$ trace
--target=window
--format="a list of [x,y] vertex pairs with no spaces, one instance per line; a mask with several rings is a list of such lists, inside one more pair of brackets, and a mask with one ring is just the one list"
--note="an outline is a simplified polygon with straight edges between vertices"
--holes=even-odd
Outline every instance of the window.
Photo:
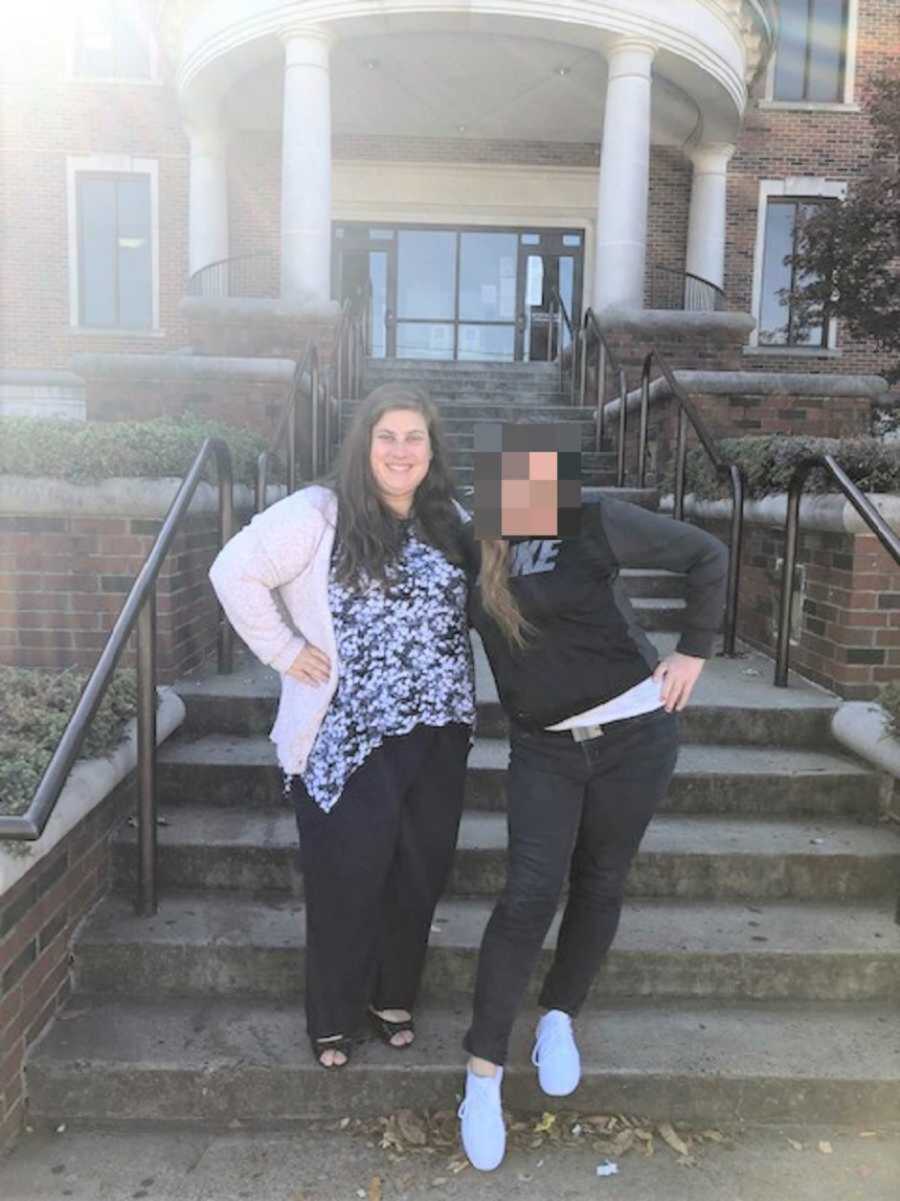
[[77,328],[131,331],[156,331],[159,323],[157,165],[154,160],[134,159],[127,156],[96,156],[88,158],[71,158],[68,162],[70,297],[71,324]]
[[817,103],[843,103],[846,99],[846,82],[848,73],[850,0],[781,0],[779,33],[774,65],[772,97],[775,101]]
[[791,289],[803,281],[797,279],[793,266],[785,260],[795,253],[799,231],[803,224],[826,200],[769,199],[766,210],[762,278],[759,311],[759,343],[766,345],[822,346],[827,344],[826,323],[822,320],[812,323],[808,321],[801,326],[789,301],[783,294],[783,289]]
[[90,0],[82,9],[76,19],[74,65],[74,74],[81,77],[110,78],[149,79],[155,74],[150,34],[140,21],[133,4],[114,0]]

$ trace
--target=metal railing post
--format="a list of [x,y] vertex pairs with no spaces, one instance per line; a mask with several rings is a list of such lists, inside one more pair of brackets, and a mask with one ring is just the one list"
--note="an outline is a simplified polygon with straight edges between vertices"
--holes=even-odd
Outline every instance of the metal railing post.
[[138,885],[135,911],[143,917],[157,913],[157,810],[155,761],[156,735],[156,592],[154,583],[137,617],[137,771],[138,805],[137,831],[138,837]]
[[267,506],[267,499],[270,455],[268,451],[263,451],[258,455],[255,491],[255,513],[262,513]]
[[793,603],[794,581],[798,539],[800,499],[806,472],[797,470],[789,486],[784,543],[784,556],[782,574],[780,607],[774,684],[778,687],[787,687],[790,632],[790,621]]
[[597,410],[596,423],[596,450],[601,452],[605,430],[605,404],[607,361],[607,349],[604,341],[598,338],[597,381],[596,385],[597,399],[596,404]]
[[642,489],[646,486],[646,466],[648,435],[650,383],[650,374],[652,359],[652,355],[647,355],[644,361],[641,380],[640,414],[638,451],[638,487]]
[[723,656],[736,657],[737,618],[742,550],[744,508],[744,479],[742,469],[733,463],[728,466],[732,495],[732,513],[730,533],[730,549],[723,637]]
[[617,467],[617,487],[624,487],[625,479],[626,438],[627,434],[627,383],[624,369],[620,367],[618,373],[618,382],[620,397],[620,406],[618,428]]
[[684,509],[686,474],[687,437],[688,417],[684,408],[679,402],[679,409],[676,452],[674,515],[677,520],[684,520]]
[[[217,449],[216,456],[218,491],[218,529],[219,549],[225,546],[234,534],[234,512],[233,473],[230,455]],[[220,674],[231,674],[233,670],[234,646],[234,632],[230,622],[226,619],[222,607],[218,605],[217,667]]]
[[587,365],[589,348],[587,318],[580,328],[580,349],[578,389],[579,407],[585,406],[587,387]]

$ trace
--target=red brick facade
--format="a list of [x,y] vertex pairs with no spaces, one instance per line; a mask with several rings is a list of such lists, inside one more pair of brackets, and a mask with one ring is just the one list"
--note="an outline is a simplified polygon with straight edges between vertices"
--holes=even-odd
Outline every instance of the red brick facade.
[[[3,148],[0,152],[0,226],[16,233],[0,246],[0,367],[64,369],[77,351],[167,351],[190,343],[190,332],[177,311],[187,275],[188,149],[170,66],[164,61],[161,84],[96,83],[66,80],[66,46],[41,28],[28,50],[28,76],[14,60],[3,64],[2,96]],[[69,322],[66,156],[128,154],[159,162],[160,236],[160,333],[121,336],[71,330]],[[730,169],[729,220],[726,274],[729,308],[750,310],[759,180],[806,175],[851,181],[868,160],[870,145],[868,118],[861,112],[771,111],[753,102]],[[560,143],[339,135],[333,148],[337,160],[516,162],[547,168],[598,165],[597,146]],[[229,152],[231,253],[277,252],[279,221],[279,137],[271,133],[236,134]],[[648,263],[680,269],[684,262],[691,169],[679,150],[655,146],[652,156]],[[896,64],[900,51],[900,13],[894,0],[860,0],[856,85],[857,99],[864,99],[874,78]],[[853,372],[882,370],[884,363],[868,348],[845,345],[839,359],[803,355],[772,358],[745,357],[745,368]],[[144,0],[152,16],[157,6]]]
[[[161,526],[161,521],[118,517],[29,516],[24,514],[0,516],[0,664],[59,669],[69,666],[92,668]],[[200,665],[213,652],[216,642],[216,603],[206,575],[217,550],[217,519],[214,513],[191,516],[177,535],[157,582],[157,664],[160,683],[168,683]],[[134,665],[133,648],[121,660],[125,666]]]
[[[876,698],[880,685],[900,678],[900,569],[872,535],[804,530],[800,531],[790,664],[793,670],[848,699]],[[744,531],[744,547],[737,623],[741,638],[772,654],[776,646],[781,577],[780,570],[784,541],[782,528],[747,522]],[[728,523],[703,519],[697,522],[728,542]]]
[[130,789],[123,783],[64,837],[51,852],[38,862],[0,899],[0,1112],[0,1153],[14,1140],[22,1126],[25,1113],[24,1063],[29,1048],[53,1019],[70,994],[73,968],[70,946],[79,923],[107,890],[110,867],[109,835],[130,802]]

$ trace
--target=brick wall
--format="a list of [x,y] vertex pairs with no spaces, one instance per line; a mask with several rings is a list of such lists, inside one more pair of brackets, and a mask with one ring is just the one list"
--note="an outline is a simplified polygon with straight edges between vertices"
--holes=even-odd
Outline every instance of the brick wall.
[[[69,666],[91,668],[98,658],[126,596],[161,527],[162,521],[121,517],[39,516],[8,514],[0,516],[0,664],[59,669]],[[200,665],[214,650],[216,642],[216,604],[206,575],[217,550],[217,517],[213,514],[198,514],[187,519],[162,567],[157,586],[157,664],[160,683],[168,683]],[[125,666],[134,664],[134,638],[122,661]]]
[[[849,699],[873,699],[882,684],[900,679],[900,569],[872,535],[802,530],[799,540],[797,577],[790,663],[793,670]],[[738,613],[738,630],[740,637],[770,653],[775,653],[780,595],[780,564],[784,543],[782,528],[746,523]],[[727,543],[727,522],[693,518]]]
[[[177,310],[187,272],[188,146],[168,63],[163,65],[163,84],[95,83],[66,79],[66,46],[63,20],[54,28],[21,22],[22,37],[32,37],[24,46],[8,38],[0,49],[0,228],[7,234],[0,241],[0,366],[11,368],[67,368],[72,354],[81,351],[162,351],[186,344],[186,330]],[[72,330],[70,323],[66,172],[66,157],[103,154],[156,159],[159,172],[160,265],[160,331],[152,333],[108,334]],[[155,25],[158,7],[154,0],[140,0]]]
[[53,1019],[70,994],[72,978],[71,944],[79,923],[107,890],[110,874],[109,838],[113,825],[132,803],[132,787],[124,781],[0,899],[0,1082],[0,1153],[13,1141],[22,1126],[25,1113],[24,1065],[28,1050]]

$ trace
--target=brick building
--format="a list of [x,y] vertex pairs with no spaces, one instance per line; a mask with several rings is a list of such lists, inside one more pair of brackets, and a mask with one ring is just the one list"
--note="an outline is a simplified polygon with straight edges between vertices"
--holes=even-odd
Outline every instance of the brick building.
[[744,369],[861,372],[881,366],[867,347],[849,344],[837,326],[797,335],[777,292],[787,281],[782,263],[797,210],[839,196],[869,159],[870,129],[862,104],[872,80],[897,63],[900,16],[895,0],[782,0],[780,23],[773,0],[632,0],[560,5],[518,0],[500,13],[476,0],[451,5],[249,0],[217,5],[196,0],[94,0],[54,9],[55,23],[19,4],[3,39],[0,169],[0,367],[15,385],[66,370],[79,353],[166,353],[197,342],[191,319],[205,303],[289,307],[313,320],[329,320],[338,301],[368,278],[373,288],[372,344],[375,355],[501,360],[542,355],[542,313],[555,283],[571,310],[723,308],[755,317],[740,333],[739,364]]

